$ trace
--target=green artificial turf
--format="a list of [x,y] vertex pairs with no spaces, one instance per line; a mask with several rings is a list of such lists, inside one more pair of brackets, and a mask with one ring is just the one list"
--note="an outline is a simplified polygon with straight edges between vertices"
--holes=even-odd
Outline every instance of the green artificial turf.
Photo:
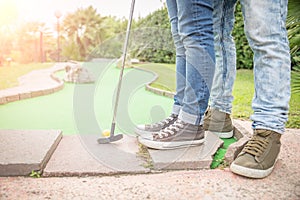
[[224,159],[224,157],[229,146],[231,144],[237,141],[235,138],[230,138],[228,139],[222,139],[223,141],[224,142],[222,147],[218,149],[218,150],[214,156],[213,161],[211,165],[211,169],[214,169],[218,167],[220,168],[228,166],[227,165],[227,164]]
[[[0,129],[57,129],[62,130],[64,135],[92,133],[97,133],[101,134],[101,130],[110,129],[111,125],[114,105],[113,101],[120,70],[108,63],[94,63],[85,63],[84,66],[96,76],[97,80],[94,84],[76,84],[66,83],[64,89],[55,93],[49,95],[32,98],[0,105]],[[168,98],[157,95],[145,90],[145,83],[153,80],[153,74],[148,72],[134,69],[126,69],[124,73],[117,116],[117,131],[126,134],[133,134],[134,125],[141,123],[150,123],[164,118],[170,113],[172,105],[172,100]],[[65,73],[58,73],[57,76],[63,77]]]
[[141,64],[135,65],[139,68],[151,71],[157,74],[158,76],[158,78],[154,81],[156,82],[151,83],[151,86],[154,87],[168,91],[173,91],[173,93],[176,89],[175,79],[176,75],[175,66],[174,64],[165,64],[150,63],[146,64]]
[[74,126],[72,120],[72,87],[67,84],[64,89],[58,92],[49,95],[33,98],[23,100],[10,103],[4,105],[0,105],[0,128],[3,129],[62,129],[66,135],[74,132]]

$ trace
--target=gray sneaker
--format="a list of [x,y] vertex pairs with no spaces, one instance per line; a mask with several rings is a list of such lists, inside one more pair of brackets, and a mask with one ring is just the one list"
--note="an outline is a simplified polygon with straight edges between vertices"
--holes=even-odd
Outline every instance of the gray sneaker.
[[152,134],[156,132],[158,132],[174,123],[177,120],[178,116],[179,115],[171,114],[169,117],[159,122],[152,124],[138,125],[135,129],[135,133],[144,138],[148,139],[152,139]]
[[272,171],[276,162],[280,149],[281,144],[280,141],[281,134],[268,130],[258,129],[254,130],[254,134],[245,146],[242,151],[233,162],[230,167],[231,171],[237,174],[248,177],[253,178],[263,178],[269,175]]
[[204,126],[203,124],[204,129],[214,133],[215,134],[219,137],[222,138],[231,138],[233,135],[233,127],[231,118],[229,114],[227,113],[225,113],[213,108],[208,108],[205,114],[204,121]]
[[154,133],[151,139],[146,139],[142,137],[138,137],[139,142],[147,147],[155,149],[173,149],[199,145],[203,143],[204,141],[204,129],[200,126],[190,124],[186,123],[181,120],[177,119],[174,124],[171,125],[160,131],[161,132]]

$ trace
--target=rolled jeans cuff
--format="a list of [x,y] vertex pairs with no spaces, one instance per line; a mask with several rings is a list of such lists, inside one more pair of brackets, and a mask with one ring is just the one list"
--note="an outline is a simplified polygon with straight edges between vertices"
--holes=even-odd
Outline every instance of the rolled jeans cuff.
[[179,115],[180,111],[182,107],[182,106],[174,104],[173,106],[172,113],[173,114]]
[[178,118],[183,121],[190,124],[197,125],[201,125],[203,124],[203,120],[200,120],[204,118],[202,117],[201,119],[199,116],[190,114],[186,112],[185,112],[182,110],[180,110]]

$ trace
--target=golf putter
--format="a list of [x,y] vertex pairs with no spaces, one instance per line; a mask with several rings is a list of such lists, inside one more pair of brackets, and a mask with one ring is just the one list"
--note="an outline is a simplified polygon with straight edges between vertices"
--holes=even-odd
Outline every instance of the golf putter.
[[121,134],[115,135],[114,132],[115,132],[116,120],[117,110],[119,102],[119,98],[121,87],[123,75],[125,64],[128,46],[129,37],[130,33],[131,26],[133,15],[135,0],[132,0],[131,5],[129,17],[127,27],[124,45],[123,50],[122,61],[122,65],[119,77],[119,81],[118,83],[116,96],[115,101],[114,109],[113,113],[113,117],[111,126],[110,135],[109,137],[100,138],[97,140],[99,144],[104,144],[112,142],[117,141],[123,138],[123,135]]

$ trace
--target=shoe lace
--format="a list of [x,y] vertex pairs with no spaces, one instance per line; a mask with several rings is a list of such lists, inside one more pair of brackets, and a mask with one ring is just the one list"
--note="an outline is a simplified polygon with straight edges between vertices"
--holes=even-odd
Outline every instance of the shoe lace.
[[267,147],[269,143],[269,140],[266,140],[266,138],[264,136],[254,135],[248,142],[245,146],[243,150],[243,152],[250,154],[254,156],[259,156],[264,152]]
[[148,125],[152,128],[164,126],[168,124],[173,120],[174,120],[174,119],[176,116],[172,114],[173,115],[171,115],[165,119],[159,122],[152,124]]
[[160,139],[175,135],[179,130],[183,128],[185,123],[182,121],[178,119],[175,123],[158,132],[153,135],[154,138],[158,138]]

